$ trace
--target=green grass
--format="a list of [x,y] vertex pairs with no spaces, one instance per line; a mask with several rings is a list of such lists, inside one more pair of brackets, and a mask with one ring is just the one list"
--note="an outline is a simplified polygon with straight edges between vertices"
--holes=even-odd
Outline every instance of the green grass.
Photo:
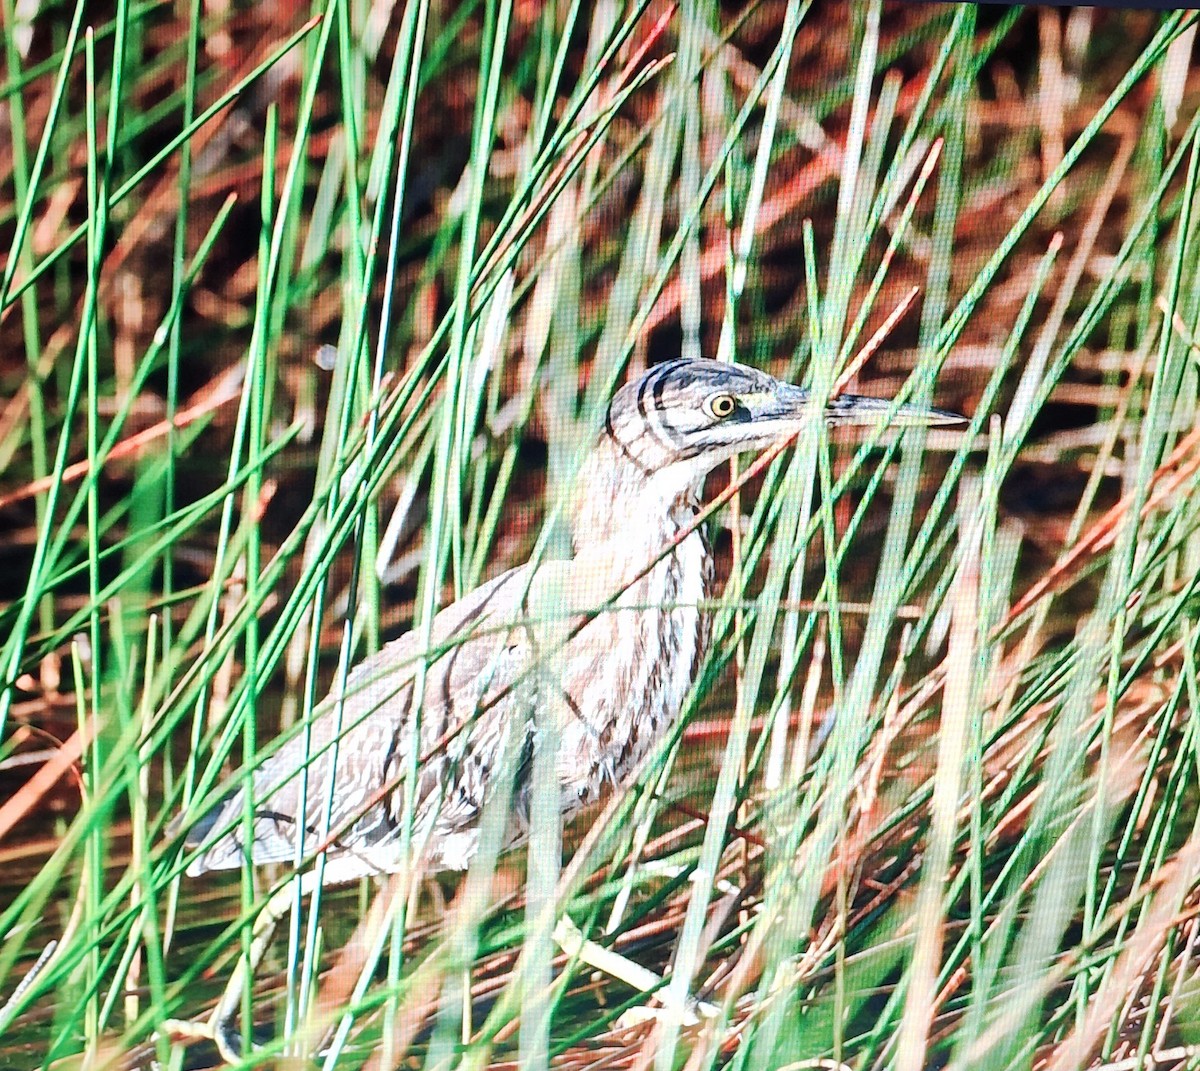
[[[288,871],[188,880],[170,819],[200,812],[230,771],[254,769],[282,733],[306,734],[314,704],[367,653],[409,626],[426,639],[434,612],[506,567],[569,552],[562,500],[615,387],[652,359],[705,353],[770,368],[825,397],[912,287],[919,303],[859,374],[861,390],[966,410],[966,431],[833,438],[817,425],[769,465],[742,460],[708,520],[728,580],[714,612],[715,643],[684,716],[631,786],[596,817],[559,830],[551,763],[535,762],[531,848],[502,855],[503,799],[485,815],[484,849],[466,878],[396,887],[359,935],[360,960],[337,959],[375,890],[327,891],[281,929],[252,1007],[280,1036],[246,1061],[308,1055],[333,1026],[330,1066],[589,1066],[713,1067],[994,1068],[1196,1065],[1197,645],[1197,182],[1200,170],[1194,91],[1167,126],[1182,68],[1167,59],[1190,14],[1078,13],[1056,38],[1047,12],[856,3],[848,27],[822,6],[613,5],[399,4],[384,29],[366,5],[331,0],[285,26],[252,6],[231,22],[184,7],[119,3],[100,25],[83,5],[39,13],[27,53],[12,0],[1,0],[1,91],[12,139],[0,155],[0,507],[9,569],[0,595],[0,860],[0,1062],[14,1067],[117,1066],[129,1056],[179,1070],[186,1054],[155,1033],[164,1019],[202,1015],[248,945],[253,913]],[[626,1031],[618,1013],[654,1000],[555,959],[552,930],[564,910],[588,933],[664,976],[669,997],[704,996],[720,1013],[700,1031],[665,1022]],[[40,795],[23,756],[64,747],[79,760]],[[1080,76],[1078,103],[1042,106],[1065,73]],[[121,444],[163,420],[136,452]]]

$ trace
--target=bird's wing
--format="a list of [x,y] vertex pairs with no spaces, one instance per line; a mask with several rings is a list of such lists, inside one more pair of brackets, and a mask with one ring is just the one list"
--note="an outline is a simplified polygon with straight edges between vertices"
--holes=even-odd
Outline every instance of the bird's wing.
[[[360,850],[386,838],[400,817],[401,787],[412,744],[414,721],[410,714],[414,684],[423,658],[418,631],[403,635],[358,665],[348,676],[340,704],[336,689],[315,709],[309,733],[300,732],[262,762],[254,774],[254,862],[292,860],[303,814],[305,850],[314,851],[326,829],[336,835],[329,854]],[[430,655],[420,707],[417,805],[444,830],[468,825],[482,804],[483,792],[503,747],[505,726],[527,735],[531,698],[527,685],[537,643],[531,640],[527,566],[499,575],[438,614],[433,623]],[[193,848],[217,837],[189,866],[189,874],[240,866],[244,856],[243,789],[237,789],[192,826],[184,844]],[[546,563],[532,580],[535,591],[570,571],[570,563]],[[530,746],[526,739],[515,744],[519,750]]]

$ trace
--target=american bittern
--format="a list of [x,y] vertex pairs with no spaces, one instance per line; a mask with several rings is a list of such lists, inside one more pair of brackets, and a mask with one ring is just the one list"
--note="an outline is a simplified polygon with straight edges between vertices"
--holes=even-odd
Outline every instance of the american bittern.
[[[567,819],[627,779],[634,767],[678,715],[709,642],[702,602],[712,596],[712,556],[702,527],[695,525],[703,479],[710,470],[739,453],[768,448],[798,433],[809,407],[809,392],[751,368],[709,360],[675,360],[654,367],[614,396],[601,433],[576,482],[572,522],[575,558],[519,567],[486,583],[435,616],[428,652],[414,630],[364,660],[315,711],[308,740],[296,736],[252,773],[253,845],[244,843],[244,787],[234,791],[190,828],[185,846],[201,849],[188,865],[189,874],[240,867],[249,853],[254,863],[287,862],[326,843],[325,885],[402,870],[417,850],[427,870],[465,870],[478,848],[480,817],[502,761],[510,761],[509,845],[528,834],[531,760],[541,718],[555,719],[561,814]],[[240,965],[206,1028],[226,1057],[242,1047],[235,1021],[247,975]],[[888,419],[891,401],[843,394],[830,401],[824,415],[829,424],[876,424]],[[409,859],[402,848],[405,772],[415,743],[419,754]],[[902,406],[891,411],[890,424],[958,424],[962,418],[940,410]],[[250,962],[251,973],[285,904],[275,903],[260,916]]]

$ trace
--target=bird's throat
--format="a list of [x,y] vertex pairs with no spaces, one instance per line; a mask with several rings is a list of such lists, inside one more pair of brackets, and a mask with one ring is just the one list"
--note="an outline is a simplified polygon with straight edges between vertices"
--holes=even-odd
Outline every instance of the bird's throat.
[[628,562],[641,557],[644,564],[659,557],[695,530],[703,474],[688,472],[678,465],[652,472],[643,467],[607,435],[602,435],[583,465],[575,484],[572,535],[576,558],[613,552]]

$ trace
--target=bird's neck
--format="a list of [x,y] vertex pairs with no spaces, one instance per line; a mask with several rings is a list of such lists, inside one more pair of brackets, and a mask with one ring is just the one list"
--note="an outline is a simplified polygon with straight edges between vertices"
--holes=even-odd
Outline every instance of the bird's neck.
[[644,564],[677,551],[684,540],[703,537],[694,523],[699,509],[700,477],[689,483],[666,471],[650,472],[622,451],[609,435],[602,435],[580,471],[572,528],[576,557],[612,555],[633,565],[639,560]]

